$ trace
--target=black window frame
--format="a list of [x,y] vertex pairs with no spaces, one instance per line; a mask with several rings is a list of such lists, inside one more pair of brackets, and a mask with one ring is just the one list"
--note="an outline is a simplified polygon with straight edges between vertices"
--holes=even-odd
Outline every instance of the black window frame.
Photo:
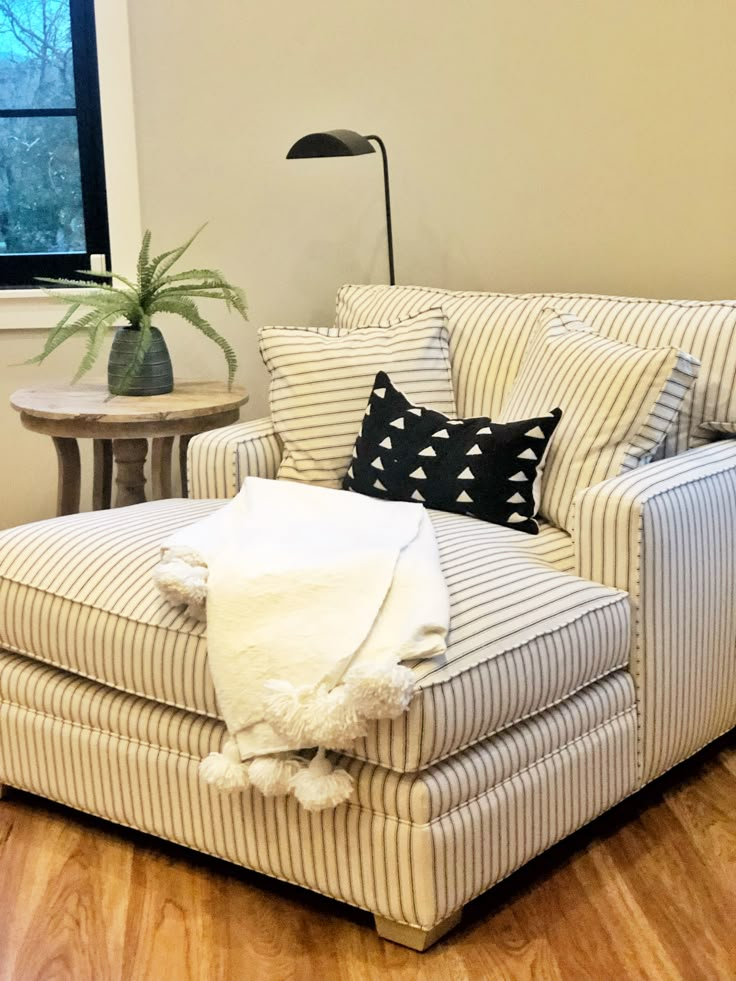
[[77,122],[82,203],[87,252],[53,253],[0,254],[0,289],[43,288],[35,277],[80,278],[79,270],[90,269],[92,255],[105,255],[105,268],[110,269],[111,259],[106,184],[105,175],[94,0],[69,0],[73,66],[75,89],[75,108],[15,109],[0,108],[0,118],[57,117],[74,117]]

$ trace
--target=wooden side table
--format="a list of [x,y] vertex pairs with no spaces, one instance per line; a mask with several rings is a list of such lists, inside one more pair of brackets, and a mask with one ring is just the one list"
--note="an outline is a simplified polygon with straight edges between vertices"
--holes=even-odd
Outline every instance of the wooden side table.
[[244,389],[215,382],[178,382],[170,394],[146,397],[110,396],[105,384],[80,384],[72,386],[43,386],[15,391],[10,403],[20,414],[22,423],[28,430],[52,436],[58,459],[57,515],[78,513],[80,502],[81,469],[78,438],[92,438],[94,443],[93,508],[99,510],[111,507],[113,460],[116,464],[116,507],[145,502],[145,465],[150,437],[152,444],[152,497],[156,499],[171,497],[171,461],[174,437],[179,436],[179,460],[183,490],[186,494],[186,458],[188,442],[193,435],[237,422],[239,409],[249,398]]

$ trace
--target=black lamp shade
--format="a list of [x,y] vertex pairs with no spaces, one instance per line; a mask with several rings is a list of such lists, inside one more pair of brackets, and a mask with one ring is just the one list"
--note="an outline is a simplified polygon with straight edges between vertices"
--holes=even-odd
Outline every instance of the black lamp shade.
[[298,140],[291,148],[287,154],[287,159],[300,159],[359,155],[369,153],[374,153],[375,149],[368,139],[354,131],[342,129],[309,134]]

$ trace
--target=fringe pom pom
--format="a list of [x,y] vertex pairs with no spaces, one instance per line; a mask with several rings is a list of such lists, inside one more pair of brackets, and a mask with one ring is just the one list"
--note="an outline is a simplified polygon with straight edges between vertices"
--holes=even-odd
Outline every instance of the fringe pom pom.
[[265,796],[280,796],[287,795],[291,790],[291,781],[306,765],[305,761],[294,757],[264,756],[254,758],[250,764],[248,773],[251,784]]
[[242,762],[237,745],[232,739],[228,739],[224,745],[221,753],[211,753],[199,764],[199,774],[204,781],[214,786],[219,790],[231,792],[247,789],[250,784],[248,772],[248,765]]
[[335,807],[349,799],[353,789],[353,779],[347,771],[340,769],[334,769],[332,763],[326,758],[324,749],[320,748],[308,766],[298,772],[291,781],[291,789],[299,803],[307,810],[314,812]]
[[366,667],[357,667],[347,673],[344,683],[348,698],[357,713],[365,718],[371,719],[398,718],[408,707],[414,692],[414,676],[411,670],[401,665],[394,665],[389,668],[383,667],[379,669]]
[[263,706],[265,720],[290,744],[301,747],[313,746],[317,744],[313,729],[313,724],[316,712],[314,702],[327,693],[323,686],[312,687],[306,686],[297,688],[286,681],[270,681],[265,686],[270,693],[265,699]]
[[153,572],[154,583],[167,601],[176,606],[187,605],[187,614],[199,620],[204,620],[208,578],[208,568],[203,565],[192,565],[178,557],[168,556],[158,563]]

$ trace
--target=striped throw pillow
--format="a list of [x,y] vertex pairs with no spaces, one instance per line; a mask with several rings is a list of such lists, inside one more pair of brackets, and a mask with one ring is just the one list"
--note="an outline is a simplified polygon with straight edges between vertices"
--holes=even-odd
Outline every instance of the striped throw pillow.
[[501,414],[501,421],[532,417],[548,410],[548,405],[559,405],[563,416],[550,444],[543,473],[540,513],[559,527],[573,534],[574,498],[580,490],[648,462],[675,423],[682,404],[697,376],[700,361],[672,347],[646,349],[599,335],[573,315],[545,309],[539,317],[518,374]]
[[261,354],[270,374],[270,406],[273,425],[285,447],[277,477],[339,488],[348,467],[377,371],[388,370],[408,397],[453,417],[456,413],[450,370],[448,340],[444,314],[434,309],[388,328],[364,328],[357,332],[333,328],[268,326],[259,331]]

